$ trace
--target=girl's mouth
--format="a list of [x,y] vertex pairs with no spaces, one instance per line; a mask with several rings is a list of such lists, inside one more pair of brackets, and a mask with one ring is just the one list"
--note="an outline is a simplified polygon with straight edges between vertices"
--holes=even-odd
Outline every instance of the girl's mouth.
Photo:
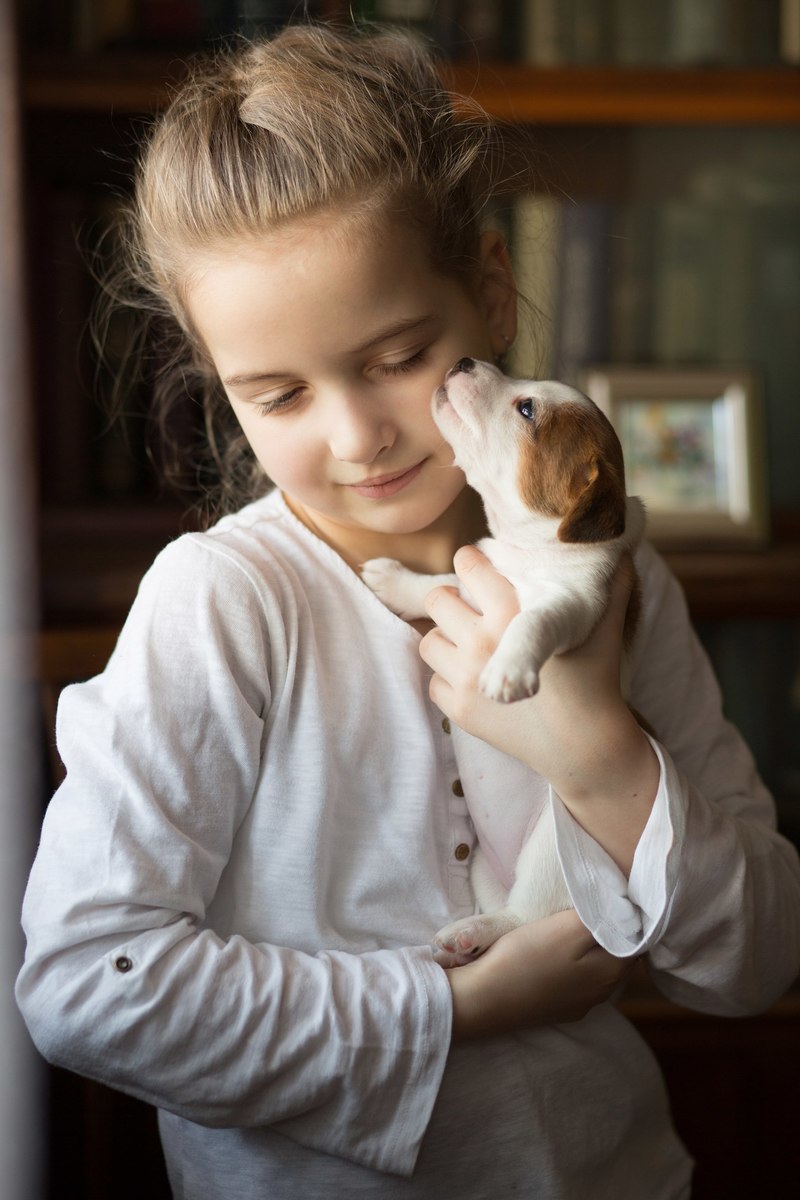
[[423,459],[413,466],[405,470],[376,477],[372,479],[366,479],[358,483],[347,485],[356,493],[369,499],[379,499],[395,495],[409,485],[420,473],[427,460]]

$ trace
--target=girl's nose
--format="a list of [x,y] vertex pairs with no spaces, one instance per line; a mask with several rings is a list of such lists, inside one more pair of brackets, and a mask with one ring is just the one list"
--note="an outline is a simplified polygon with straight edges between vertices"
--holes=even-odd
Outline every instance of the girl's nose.
[[375,401],[367,397],[345,397],[335,405],[331,413],[331,428],[329,443],[331,453],[338,461],[364,464],[372,462],[381,451],[391,446],[395,435],[393,427]]

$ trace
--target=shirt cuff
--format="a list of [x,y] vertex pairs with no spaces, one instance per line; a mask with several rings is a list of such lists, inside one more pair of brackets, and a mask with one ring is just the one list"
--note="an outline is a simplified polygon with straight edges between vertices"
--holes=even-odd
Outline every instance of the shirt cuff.
[[605,851],[576,821],[556,793],[550,789],[559,859],[573,903],[582,921],[600,945],[616,957],[633,957],[645,953],[659,940],[667,923],[677,872],[677,859],[685,823],[685,795],[677,771],[659,744],[647,735],[658,759],[660,772],[658,788],[653,807],[636,849],[629,879]]

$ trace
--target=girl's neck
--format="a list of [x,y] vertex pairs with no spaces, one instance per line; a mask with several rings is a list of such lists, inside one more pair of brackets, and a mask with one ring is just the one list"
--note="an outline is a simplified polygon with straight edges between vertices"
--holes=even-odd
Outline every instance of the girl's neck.
[[410,533],[388,533],[363,527],[342,526],[308,510],[284,492],[284,500],[291,511],[308,529],[338,553],[357,574],[362,563],[372,558],[385,557],[395,558],[412,570],[427,574],[452,573],[453,555],[460,546],[476,541],[488,533],[481,498],[467,486],[444,514],[425,529]]

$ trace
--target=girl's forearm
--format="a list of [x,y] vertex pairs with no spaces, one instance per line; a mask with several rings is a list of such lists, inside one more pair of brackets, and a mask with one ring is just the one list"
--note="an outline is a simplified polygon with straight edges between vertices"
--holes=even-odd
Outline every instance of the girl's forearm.
[[617,711],[608,712],[587,727],[570,749],[555,755],[548,777],[553,788],[574,819],[609,855],[626,876],[630,873],[636,848],[649,818],[659,785],[660,769],[657,757],[648,739],[628,709],[624,707]]

